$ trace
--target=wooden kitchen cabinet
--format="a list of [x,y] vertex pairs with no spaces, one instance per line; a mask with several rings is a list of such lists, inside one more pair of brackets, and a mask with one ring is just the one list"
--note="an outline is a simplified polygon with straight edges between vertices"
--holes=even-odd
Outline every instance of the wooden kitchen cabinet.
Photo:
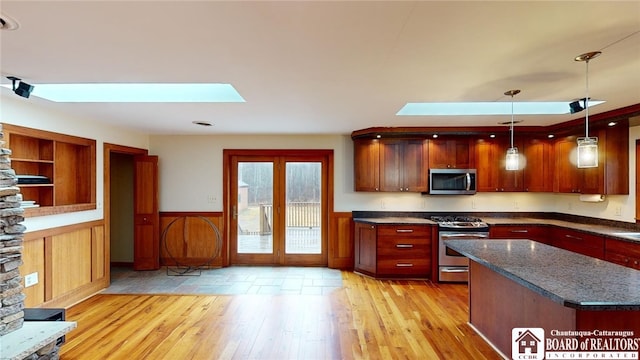
[[7,147],[12,151],[11,164],[19,179],[19,187],[23,197],[26,216],[37,216],[96,209],[96,141],[88,139],[8,124],[3,124],[3,128]]
[[428,172],[425,163],[428,158],[428,149],[427,140],[419,139],[382,139],[380,142],[380,191],[391,192],[424,192],[428,191]]
[[564,193],[623,195],[629,194],[629,168],[628,164],[629,158],[628,140],[629,133],[628,122],[620,121],[614,126],[592,131],[591,135],[598,137],[599,166],[595,168],[578,169],[576,165],[577,136],[569,136],[559,139],[555,143],[555,178],[554,191]]
[[576,230],[565,228],[555,227],[551,233],[551,241],[550,245],[560,248],[578,253],[600,259],[605,259],[605,240],[603,236],[591,234]]
[[[476,176],[477,182],[477,191],[482,192],[512,192],[523,191],[524,187],[523,178],[523,170],[506,171],[506,152],[510,145],[510,137],[504,136],[489,137],[477,139],[474,146],[475,152],[475,159],[477,172]],[[513,144],[521,151],[522,146],[519,140]]]
[[355,253],[354,270],[371,276],[382,278],[430,278],[432,266],[431,254],[432,240],[431,234],[432,230],[430,225],[374,225],[361,222],[355,222]]
[[380,191],[379,185],[380,179],[380,143],[379,139],[356,139],[353,141],[354,145],[354,173],[355,191],[366,191],[373,192]]
[[374,276],[377,268],[377,232],[376,225],[358,222],[355,222],[354,228],[355,234],[354,233],[355,249],[354,270],[370,275]]
[[490,239],[527,239],[548,244],[552,241],[545,230],[547,227],[539,225],[492,225],[490,228]]
[[605,260],[621,265],[639,270],[640,270],[640,243],[634,243],[626,241],[607,238],[605,241]]
[[523,181],[524,191],[529,192],[553,192],[554,166],[554,159],[555,155],[552,141],[547,138],[533,135],[526,135],[521,138],[524,156],[526,164],[523,170]]
[[429,168],[436,168],[440,169],[445,168],[450,168],[467,169],[475,167],[474,156],[472,149],[473,139],[467,136],[461,136],[457,137],[440,137],[429,140]]
[[426,163],[428,159],[428,149],[427,140],[421,139],[354,139],[354,173],[355,191],[383,192],[428,192],[428,171]]

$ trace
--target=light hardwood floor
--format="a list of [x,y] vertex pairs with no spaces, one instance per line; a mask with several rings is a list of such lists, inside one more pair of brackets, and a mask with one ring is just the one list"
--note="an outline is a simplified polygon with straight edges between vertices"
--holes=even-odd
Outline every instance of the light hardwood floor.
[[78,322],[78,328],[67,335],[67,340],[61,349],[61,359],[345,359],[502,359],[467,323],[468,317],[467,286],[458,284],[436,284],[426,281],[380,281],[349,272],[342,272],[344,287],[323,295],[113,295],[99,294],[67,310],[67,320]]

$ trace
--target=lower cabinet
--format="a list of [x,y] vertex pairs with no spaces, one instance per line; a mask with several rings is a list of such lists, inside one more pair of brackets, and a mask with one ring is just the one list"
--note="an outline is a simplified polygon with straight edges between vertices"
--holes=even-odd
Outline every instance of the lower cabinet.
[[431,231],[431,225],[376,225],[359,222],[355,222],[355,257],[354,270],[374,277],[389,278],[431,278],[432,255],[431,248],[432,244]]
[[640,270],[640,244],[631,242],[613,239],[605,239],[605,260],[610,262]]
[[490,228],[490,239],[528,239],[547,244],[551,244],[551,238],[545,230],[547,227],[539,225],[492,225]]
[[603,236],[595,235],[571,229],[563,228],[555,228],[552,232],[552,241],[550,245],[560,248],[578,253],[600,259],[605,259],[605,241]]

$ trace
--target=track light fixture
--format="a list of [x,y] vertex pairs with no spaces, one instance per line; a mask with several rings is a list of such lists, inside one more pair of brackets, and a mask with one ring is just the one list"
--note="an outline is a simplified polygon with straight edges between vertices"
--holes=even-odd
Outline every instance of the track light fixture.
[[[17,95],[25,98],[29,98],[30,95],[34,88],[34,86],[22,81],[21,80],[21,79],[13,76],[9,76],[6,78],[12,81],[12,88],[15,94],[17,94]],[[16,87],[16,83],[18,83],[17,85]]]

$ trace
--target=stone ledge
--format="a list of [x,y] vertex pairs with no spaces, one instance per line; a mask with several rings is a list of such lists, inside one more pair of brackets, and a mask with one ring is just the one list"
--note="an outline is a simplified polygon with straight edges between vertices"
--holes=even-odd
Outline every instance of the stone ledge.
[[21,328],[3,336],[0,336],[0,359],[21,360],[53,342],[70,331],[76,328],[76,322],[58,321],[26,321]]

